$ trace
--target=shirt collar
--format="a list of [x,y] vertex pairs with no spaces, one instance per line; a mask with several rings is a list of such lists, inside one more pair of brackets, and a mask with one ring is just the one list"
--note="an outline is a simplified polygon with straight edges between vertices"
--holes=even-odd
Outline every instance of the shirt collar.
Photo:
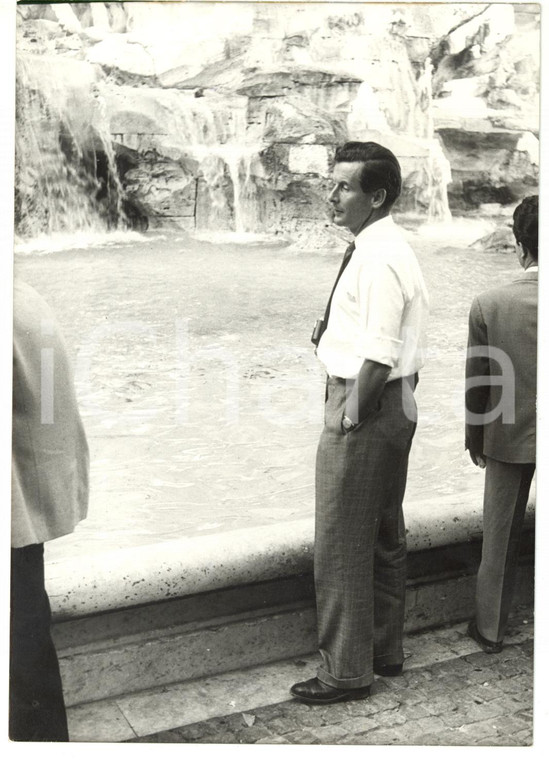
[[366,239],[372,235],[374,235],[379,231],[385,228],[385,227],[394,226],[394,222],[392,217],[390,214],[376,221],[362,230],[355,238],[355,244],[357,244],[359,240],[361,241]]

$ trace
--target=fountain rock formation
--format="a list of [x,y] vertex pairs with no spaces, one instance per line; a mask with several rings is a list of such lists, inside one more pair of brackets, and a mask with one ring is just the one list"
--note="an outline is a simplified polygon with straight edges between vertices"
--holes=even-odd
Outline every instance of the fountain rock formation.
[[452,168],[452,180],[448,187],[450,206],[456,211],[474,209],[483,204],[509,204],[537,191],[539,176],[539,6],[494,4],[442,38],[432,53],[436,68],[433,80],[433,107],[435,128],[441,138]]
[[403,168],[403,193],[395,211],[433,220],[447,220],[451,211],[469,210],[485,203],[509,203],[537,185],[537,41],[539,33],[537,6],[447,4],[427,6],[309,3],[293,5],[250,3],[91,3],[19,6],[18,11],[16,225],[21,236],[89,226],[179,227],[191,231],[279,234],[328,242],[334,236],[326,216],[326,199],[334,148],[346,139],[377,140],[394,150]]

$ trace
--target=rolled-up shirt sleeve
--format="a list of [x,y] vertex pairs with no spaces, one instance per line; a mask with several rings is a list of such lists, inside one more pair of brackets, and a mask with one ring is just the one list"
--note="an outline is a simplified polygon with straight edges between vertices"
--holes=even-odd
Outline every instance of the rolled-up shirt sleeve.
[[360,314],[360,327],[355,346],[356,354],[360,357],[381,363],[393,368],[398,364],[402,348],[401,329],[403,313],[406,305],[406,301],[401,282],[397,274],[390,264],[385,262],[372,265],[370,261],[367,266],[361,267],[358,282],[358,298]]

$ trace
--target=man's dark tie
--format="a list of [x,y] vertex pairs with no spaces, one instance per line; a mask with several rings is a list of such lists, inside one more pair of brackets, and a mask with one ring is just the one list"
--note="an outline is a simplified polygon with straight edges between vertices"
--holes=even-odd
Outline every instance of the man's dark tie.
[[333,296],[338,283],[342,275],[350,260],[355,249],[355,244],[353,241],[347,248],[343,257],[343,259],[326,306],[324,317],[319,330],[314,331],[312,341],[317,346],[323,334],[327,327],[331,306]]

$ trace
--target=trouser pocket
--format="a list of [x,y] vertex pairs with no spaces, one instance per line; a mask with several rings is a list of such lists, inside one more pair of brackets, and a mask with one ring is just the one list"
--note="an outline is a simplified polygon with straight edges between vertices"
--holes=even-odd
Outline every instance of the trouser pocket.
[[345,413],[346,401],[346,389],[347,383],[344,379],[336,378],[328,378],[326,389],[326,399],[324,411],[324,422],[325,426],[328,431],[342,435],[341,422],[342,418]]

